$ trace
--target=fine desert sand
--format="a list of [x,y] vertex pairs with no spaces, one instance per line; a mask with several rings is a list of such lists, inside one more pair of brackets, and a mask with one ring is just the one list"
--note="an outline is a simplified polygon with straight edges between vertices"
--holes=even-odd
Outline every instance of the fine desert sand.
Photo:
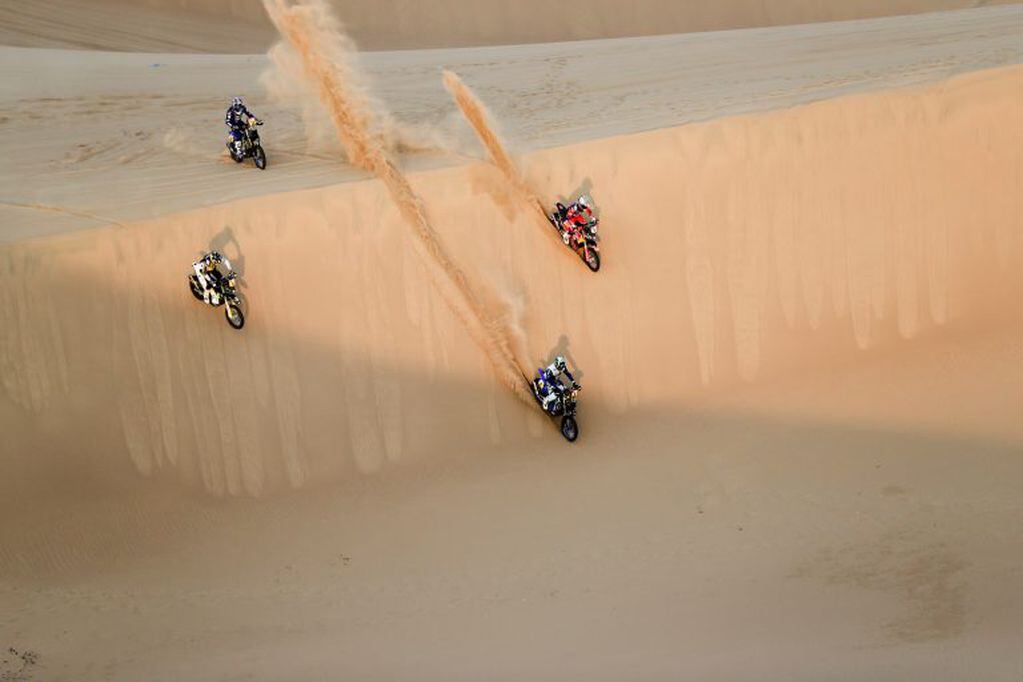
[[[1023,508],[1023,5],[973,2],[468,2],[256,2],[77,0],[0,3],[0,601],[0,679],[21,680],[1006,680],[1023,678]],[[564,354],[582,382],[579,441],[569,445],[529,399],[521,374]],[[206,249],[223,250],[240,272],[248,322],[239,332],[187,292],[188,265]],[[591,274],[535,209],[586,192],[600,207],[603,269]],[[223,108],[236,93],[263,119],[269,169],[233,164],[224,150]],[[335,13],[355,42],[325,26],[288,22],[304,6]],[[452,97],[479,108],[475,132]]]

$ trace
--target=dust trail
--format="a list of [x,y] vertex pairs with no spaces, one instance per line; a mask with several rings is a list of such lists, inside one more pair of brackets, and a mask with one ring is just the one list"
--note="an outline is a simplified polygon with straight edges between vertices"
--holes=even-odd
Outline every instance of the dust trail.
[[545,230],[549,227],[545,205],[538,193],[527,181],[506,149],[492,122],[488,111],[485,106],[465,83],[453,72],[445,70],[443,74],[443,80],[445,87],[452,96],[459,107],[468,123],[472,126],[494,165],[502,172],[508,182],[526,203],[537,210]]
[[[321,0],[303,0],[301,6],[288,7],[287,11],[300,10],[309,14],[313,23],[327,40],[317,42],[316,47],[325,62],[334,68],[348,91],[360,104],[362,123],[367,124],[387,151],[414,153],[431,151],[449,153],[455,144],[448,136],[431,126],[400,123],[394,119],[383,103],[372,96],[357,68],[358,52],[356,45],[344,32],[340,24]],[[264,72],[259,80],[271,99],[289,107],[300,106],[308,153],[333,153],[350,151],[343,138],[338,145],[338,131],[331,111],[325,107],[321,94],[311,89],[305,75],[304,57],[287,43],[278,43],[269,50],[268,56],[275,67]],[[272,13],[268,4],[278,0],[264,0],[268,13]]]
[[314,89],[330,117],[334,128],[350,162],[376,175],[384,184],[406,221],[413,229],[426,256],[426,266],[441,294],[488,357],[503,382],[526,403],[533,404],[525,383],[526,372],[517,357],[522,348],[522,335],[512,317],[510,306],[505,305],[505,314],[495,317],[490,314],[469,283],[465,274],[448,256],[426,214],[423,204],[401,172],[392,164],[385,151],[388,146],[386,129],[374,115],[374,105],[351,62],[356,50],[323,0],[301,0],[293,4],[285,0],[263,0],[267,13],[294,52],[277,45],[271,52],[271,57],[280,69],[299,76]]

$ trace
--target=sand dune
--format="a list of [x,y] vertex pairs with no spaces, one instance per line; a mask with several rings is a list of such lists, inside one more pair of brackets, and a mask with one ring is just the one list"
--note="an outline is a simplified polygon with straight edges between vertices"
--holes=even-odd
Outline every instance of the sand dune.
[[[102,228],[4,248],[3,257],[5,440],[3,593],[10,638],[38,649],[65,678],[151,679],[256,677],[314,679],[326,668],[362,675],[472,678],[498,661],[509,678],[528,668],[541,679],[590,679],[625,669],[723,678],[815,679],[838,666],[901,677],[1010,679],[1015,653],[1007,644],[1017,584],[1002,571],[1018,548],[1000,531],[1019,522],[1014,487],[1023,435],[1008,397],[1018,390],[1019,326],[1007,315],[1021,294],[1018,198],[1019,69],[964,77],[927,89],[833,100],[804,108],[584,144],[528,156],[527,173],[545,186],[587,186],[603,205],[607,266],[597,278],[542,238],[524,212],[489,199],[496,172],[483,165],[439,170],[412,177],[455,256],[479,282],[504,282],[523,297],[532,357],[567,349],[585,383],[581,441],[567,451],[551,425],[508,395],[457,319],[432,294],[397,212],[374,181],[248,200],[118,228]],[[244,271],[251,323],[241,335],[187,297],[181,266],[206,244],[223,247]],[[183,487],[206,494],[263,498],[261,503],[221,508],[173,492]],[[41,609],[73,627],[87,619],[103,628],[61,640]],[[782,653],[719,663],[738,644]],[[787,614],[766,633],[747,609]],[[380,659],[383,643],[400,635],[403,653]],[[570,642],[551,630],[555,621],[572,625]],[[135,608],[165,615],[154,622],[130,614]],[[246,634],[234,630],[238,613],[248,614]],[[796,673],[781,661],[798,654],[803,662]],[[96,637],[132,629],[109,645]],[[664,212],[677,216],[677,229],[664,228]],[[99,436],[82,443],[85,423]]]
[[[838,99],[803,108],[575,145],[528,156],[526,171],[534,186],[584,188],[598,198],[606,231],[607,272],[596,278],[536,229],[527,206],[509,203],[500,174],[484,165],[417,173],[412,179],[454,260],[466,266],[469,283],[503,285],[524,301],[530,356],[539,361],[564,336],[587,377],[587,401],[598,414],[689,401],[709,387],[861,356],[861,352],[927,335],[963,318],[980,327],[998,326],[1019,292],[1018,161],[1020,101],[1011,94],[1023,78],[1020,68],[967,76],[931,88]],[[378,357],[395,373],[429,366],[474,385],[489,386],[487,365],[445,308],[422,308],[431,299],[400,213],[373,180],[224,204],[122,228],[106,228],[7,246],[4,295],[9,318],[5,377],[10,398],[28,410],[51,412],[79,390],[95,391],[94,380],[72,381],[69,352],[99,352],[87,367],[121,367],[106,380],[139,390],[102,391],[122,405],[98,413],[123,416],[129,445],[148,470],[174,465],[175,457],[161,455],[170,440],[188,439],[196,400],[171,389],[198,381],[175,354],[193,357],[196,340],[167,340],[167,334],[212,334],[206,344],[230,343],[241,359],[250,338],[288,338],[297,350],[305,341],[330,349],[325,358]],[[228,238],[244,266],[253,308],[251,334],[233,335],[220,318],[183,297],[182,268],[203,245]],[[227,403],[265,427],[275,424],[273,403],[260,402],[243,371],[237,387],[214,385],[208,410]],[[469,400],[484,410],[462,428],[483,441],[494,431],[519,437],[527,410],[501,402],[500,418],[487,407],[495,398]],[[296,289],[315,291],[333,303],[310,314],[288,304]],[[292,364],[262,347],[242,365],[280,371]],[[369,419],[380,424],[405,411],[376,401],[369,392]],[[249,455],[262,462],[280,452],[276,436],[264,435]],[[340,429],[328,442],[347,442],[343,421],[298,429],[313,435]],[[122,347],[88,335],[130,332]],[[133,292],[127,306],[101,303],[121,290]],[[401,436],[416,452],[432,450],[420,436]],[[364,297],[375,290],[389,305],[370,305]],[[993,433],[1017,434],[1012,422],[993,427]],[[290,369],[291,392],[306,393]],[[303,372],[322,381],[326,367]],[[325,386],[351,386],[341,377]],[[319,254],[306,263],[310,243]]]
[[[378,55],[361,59],[397,121],[440,128],[463,157],[407,154],[392,168],[371,125],[348,128],[349,158],[376,175],[341,164],[337,142],[289,160],[284,151],[307,142],[300,111],[283,110],[267,174],[216,163],[217,135],[195,135],[218,110],[228,64],[253,84],[269,64],[264,58],[66,53],[52,50],[4,50],[0,146],[19,165],[2,170],[4,235],[0,240],[0,604],[0,677],[47,680],[419,679],[1016,680],[1021,664],[1016,638],[1023,602],[1018,481],[1023,473],[1021,298],[1023,294],[1023,84],[1016,7],[949,15],[604,43]],[[512,395],[458,313],[441,294],[410,223],[431,236],[474,293],[497,294],[517,308],[528,360],[567,354],[584,385],[580,442],[567,446],[547,419]],[[600,205],[605,265],[597,276],[537,227],[532,208],[479,153],[469,130],[442,89],[440,65],[458,70],[517,147],[516,167],[528,186],[562,199],[586,190]],[[242,274],[249,324],[239,333],[188,295],[187,264],[207,247],[225,251]],[[324,67],[325,98],[343,124],[357,100]],[[550,112],[551,91],[580,82],[580,103]],[[755,46],[736,63],[719,63],[736,44]],[[538,78],[550,59],[567,61],[560,75]],[[795,35],[802,45],[754,64]],[[605,92],[580,77],[606,72]]]
[[[329,0],[361,48],[371,50],[393,50],[572,41],[825,22],[1013,4],[1019,0],[773,0],[769,4],[759,0],[689,0],[563,0],[553,3],[536,0],[477,0],[468,6],[461,0]],[[264,52],[276,38],[259,0],[48,0],[44,3],[1,0],[0,5],[0,45],[154,52],[210,52],[215,53]]]

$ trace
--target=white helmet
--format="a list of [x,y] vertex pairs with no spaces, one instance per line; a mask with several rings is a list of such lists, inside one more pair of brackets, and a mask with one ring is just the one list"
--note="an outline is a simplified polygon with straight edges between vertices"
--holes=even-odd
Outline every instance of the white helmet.
[[555,358],[554,363],[555,367],[560,371],[566,371],[567,367],[566,359],[560,355]]
[[237,96],[232,99],[231,108],[240,108],[244,107],[243,99],[239,96]]
[[591,208],[590,203],[591,204],[590,200],[588,196],[584,194],[578,198],[577,203],[580,207],[587,208]]

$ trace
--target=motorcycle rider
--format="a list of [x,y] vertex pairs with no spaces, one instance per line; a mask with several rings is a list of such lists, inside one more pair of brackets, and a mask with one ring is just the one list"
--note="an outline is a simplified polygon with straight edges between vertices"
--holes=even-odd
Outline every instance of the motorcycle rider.
[[231,104],[225,113],[225,123],[229,128],[229,137],[228,146],[238,158],[243,155],[243,142],[245,138],[245,130],[249,123],[249,119],[254,119],[258,123],[262,123],[244,104],[243,100],[240,96],[233,98]]
[[193,269],[200,287],[203,292],[204,302],[216,306],[221,304],[223,299],[222,291],[224,286],[233,286],[235,274],[228,259],[216,251],[210,251],[193,264]]
[[570,244],[572,237],[577,237],[580,232],[593,221],[592,201],[588,196],[582,195],[568,207],[559,202],[555,205],[559,231],[565,244]]
[[564,357],[559,355],[555,358],[554,362],[545,368],[538,369],[538,377],[535,381],[538,393],[543,408],[546,412],[550,413],[553,406],[566,388],[559,379],[563,373],[572,383],[572,387],[576,389],[581,388],[567,368],[567,363]]

